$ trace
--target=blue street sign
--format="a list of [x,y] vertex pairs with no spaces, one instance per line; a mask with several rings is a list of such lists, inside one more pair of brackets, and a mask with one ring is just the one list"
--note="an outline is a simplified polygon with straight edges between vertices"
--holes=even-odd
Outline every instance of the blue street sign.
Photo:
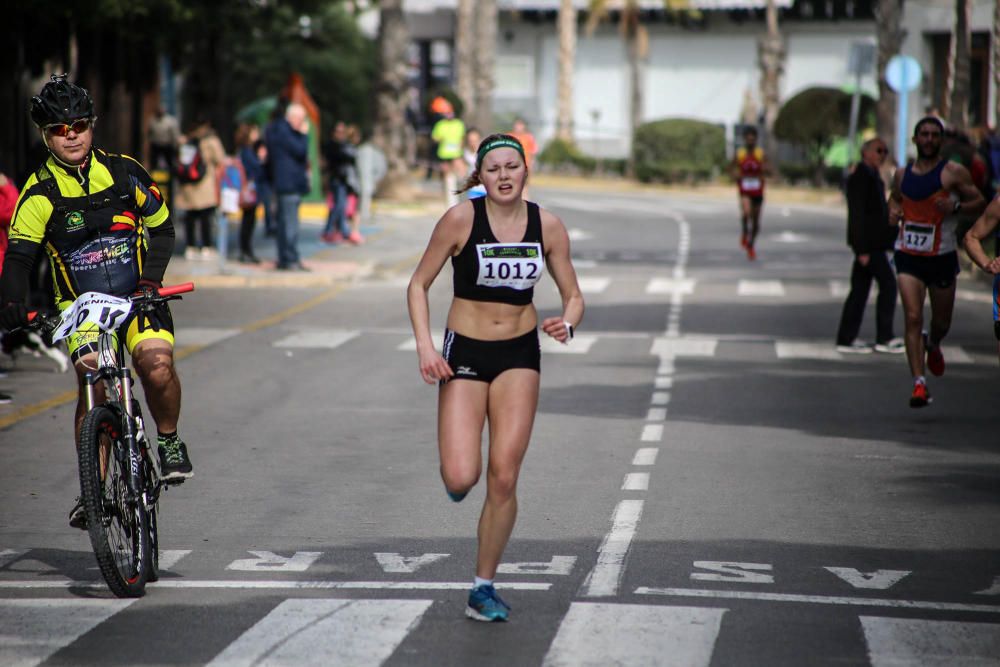
[[897,92],[897,108],[896,157],[897,165],[901,167],[905,165],[907,141],[908,109],[909,102],[908,93],[920,84],[922,77],[922,69],[918,61],[910,56],[896,55],[890,59],[885,71],[886,81],[891,89]]

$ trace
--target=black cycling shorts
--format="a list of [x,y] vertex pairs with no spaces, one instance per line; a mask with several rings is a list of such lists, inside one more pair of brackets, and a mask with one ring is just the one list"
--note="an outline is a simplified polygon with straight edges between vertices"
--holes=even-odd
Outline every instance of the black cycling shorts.
[[909,274],[920,280],[928,287],[945,289],[950,287],[954,284],[960,268],[956,251],[934,256],[919,256],[897,250],[894,254],[894,263],[898,274]]
[[503,340],[485,341],[466,337],[449,329],[444,332],[443,355],[454,373],[453,379],[467,379],[490,383],[503,372],[510,369],[523,368],[540,371],[540,349],[537,328],[515,338]]

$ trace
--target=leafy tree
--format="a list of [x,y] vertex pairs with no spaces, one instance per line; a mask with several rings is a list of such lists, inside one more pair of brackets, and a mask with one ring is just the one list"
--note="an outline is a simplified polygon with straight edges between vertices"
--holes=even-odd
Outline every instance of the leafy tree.
[[[816,87],[804,90],[787,101],[779,111],[774,127],[775,136],[780,139],[803,147],[818,178],[822,173],[824,156],[836,138],[847,135],[852,95],[833,88]],[[871,97],[863,94],[861,98],[860,118],[867,119],[874,113],[875,103]],[[862,121],[862,126],[870,124]]]

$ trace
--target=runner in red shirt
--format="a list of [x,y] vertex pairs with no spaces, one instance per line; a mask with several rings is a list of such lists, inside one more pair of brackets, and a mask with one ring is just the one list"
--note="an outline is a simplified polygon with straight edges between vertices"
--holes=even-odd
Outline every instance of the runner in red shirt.
[[770,168],[763,151],[757,144],[758,134],[754,127],[748,126],[743,131],[744,146],[738,148],[731,164],[731,173],[738,186],[741,205],[741,246],[745,249],[749,260],[756,260],[755,241],[759,231],[760,217],[764,196],[764,179]]

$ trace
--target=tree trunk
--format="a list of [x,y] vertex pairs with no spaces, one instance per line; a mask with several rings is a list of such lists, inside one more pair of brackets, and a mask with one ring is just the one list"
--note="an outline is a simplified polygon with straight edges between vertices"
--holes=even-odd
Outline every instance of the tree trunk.
[[455,50],[453,56],[455,75],[455,92],[464,104],[463,116],[468,119],[474,118],[476,114],[476,94],[474,83],[476,78],[475,65],[476,31],[475,0],[459,0],[456,12],[455,43]]
[[[559,38],[558,67],[557,114],[556,137],[561,140],[572,143],[574,139],[573,134],[573,88],[574,66],[576,47],[577,12],[572,0],[561,0],[558,18],[558,34]],[[1000,7],[1000,0],[996,1]]]
[[892,148],[889,155],[895,155],[896,126],[896,94],[889,86],[884,76],[889,60],[900,52],[905,33],[901,26],[902,18],[902,9],[901,0],[878,0],[875,7],[877,46],[877,68],[879,96],[876,106],[876,133]]
[[971,81],[970,52],[971,41],[970,26],[970,0],[956,0],[955,8],[956,10],[954,30],[952,34],[949,58],[949,71],[946,101],[948,108],[946,117],[950,125],[961,128],[967,128]]
[[373,141],[377,147],[383,151],[387,162],[387,173],[380,187],[380,193],[388,197],[407,196],[412,190],[406,158],[406,109],[409,91],[407,49],[409,38],[402,7],[403,0],[383,0],[380,4],[380,23],[377,42],[379,61],[378,78],[375,93],[375,117]]
[[785,51],[778,23],[778,12],[775,0],[767,0],[766,9],[767,34],[760,39],[758,46],[759,65],[761,70],[760,86],[764,120],[763,137],[763,145],[768,155],[774,160],[775,144],[773,134],[774,124],[780,109],[780,82],[783,70]]
[[992,55],[994,88],[994,117],[993,128],[1000,127],[1000,0],[995,0],[992,33],[992,43],[993,51]]
[[477,8],[476,23],[476,43],[474,52],[475,72],[475,115],[471,117],[475,126],[486,136],[494,131],[493,108],[493,97],[495,85],[496,52],[497,36],[498,12],[496,0],[479,0],[475,3]]
[[634,34],[629,38],[627,46],[630,78],[630,143],[625,168],[625,176],[630,179],[635,178],[635,157],[634,142],[635,134],[642,121],[642,111],[643,95],[641,78],[642,74],[638,40]]

